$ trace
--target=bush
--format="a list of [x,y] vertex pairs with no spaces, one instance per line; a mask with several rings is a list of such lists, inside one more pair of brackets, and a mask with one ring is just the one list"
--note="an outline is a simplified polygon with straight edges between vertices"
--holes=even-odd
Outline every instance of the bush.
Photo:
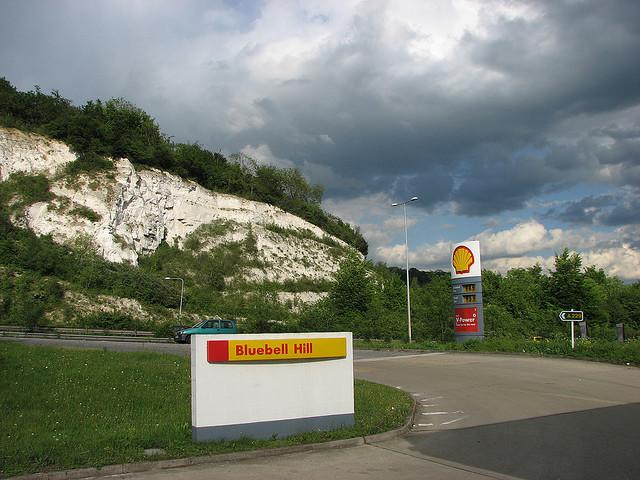
[[91,151],[87,151],[79,154],[75,160],[67,164],[65,168],[65,173],[70,176],[75,176],[83,174],[101,171],[107,171],[113,169],[114,165],[112,161]]
[[3,295],[2,308],[6,313],[8,324],[22,325],[28,328],[33,329],[45,323],[44,313],[49,308],[56,307],[63,295],[63,288],[55,279],[44,277],[34,272],[17,272],[7,277],[2,284]]
[[80,317],[78,323],[81,327],[88,328],[94,328],[114,330],[145,330],[149,327],[148,323],[142,322],[128,315],[116,312],[96,312]]
[[100,220],[101,216],[93,210],[87,207],[83,206],[78,206],[69,211],[70,214],[85,218],[92,222],[96,222]]
[[167,321],[159,322],[154,324],[152,330],[155,337],[162,338],[173,338],[175,322]]
[[52,196],[49,190],[50,186],[49,180],[43,175],[30,175],[22,173],[13,173],[9,179],[0,183],[0,206],[6,213],[11,212],[20,212],[26,207],[35,203],[49,200]]

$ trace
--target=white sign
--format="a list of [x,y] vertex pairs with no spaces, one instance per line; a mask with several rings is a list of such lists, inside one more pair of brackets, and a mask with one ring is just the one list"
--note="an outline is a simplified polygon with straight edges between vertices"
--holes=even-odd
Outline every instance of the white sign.
[[584,320],[584,316],[583,311],[580,311],[572,310],[570,311],[562,311],[559,315],[559,319],[562,321],[578,322],[582,322]]
[[480,246],[479,241],[468,241],[457,244],[452,247],[450,259],[451,271],[451,279],[470,277],[481,277]]
[[354,392],[352,334],[348,332],[329,332],[325,333],[237,335],[193,335],[191,346],[192,410],[192,432],[194,441],[208,441],[237,439],[242,437],[259,438],[281,437],[305,431],[333,429],[354,424]]

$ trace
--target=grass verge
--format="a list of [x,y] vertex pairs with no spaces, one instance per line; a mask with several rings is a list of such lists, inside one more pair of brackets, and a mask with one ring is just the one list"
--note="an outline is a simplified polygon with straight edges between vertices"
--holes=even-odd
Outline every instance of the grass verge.
[[370,341],[356,340],[353,347],[364,349],[400,349],[450,351],[487,352],[523,353],[547,356],[559,356],[593,360],[619,364],[640,366],[640,340],[629,340],[623,342],[587,339],[576,339],[575,350],[571,349],[571,339],[559,337],[550,339],[535,340],[503,338],[488,338],[483,341],[471,340],[464,343],[445,343],[430,341],[409,344],[400,342]]
[[149,448],[163,448],[167,454],[152,459],[162,459],[288,446],[374,434],[396,428],[403,424],[413,402],[406,393],[389,387],[358,380],[355,384],[356,426],[328,432],[313,432],[268,441],[244,440],[203,444],[191,442],[190,358],[152,353],[124,353],[90,350],[76,350],[29,346],[3,340],[0,345],[0,407],[3,414],[0,418],[0,477],[29,473],[83,467],[92,467],[148,460],[143,451]]

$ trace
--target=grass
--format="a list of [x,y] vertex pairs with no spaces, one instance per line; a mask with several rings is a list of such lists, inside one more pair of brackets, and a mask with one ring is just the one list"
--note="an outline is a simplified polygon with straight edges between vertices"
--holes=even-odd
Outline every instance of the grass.
[[321,243],[329,247],[332,256],[337,257],[347,254],[349,250],[329,235],[318,236],[309,229],[305,229],[301,230],[283,227],[273,223],[263,226],[268,230],[284,237],[293,237],[302,240],[311,240],[315,242]]
[[372,340],[368,341],[354,341],[354,348],[379,349],[407,349],[453,351],[521,353],[549,356],[559,356],[600,361],[618,364],[624,364],[640,366],[640,340],[634,339],[623,342],[589,339],[576,339],[575,349],[571,350],[571,339],[559,336],[552,339],[533,340],[525,339],[516,339],[504,337],[487,338],[483,341],[472,340],[464,343],[447,343],[432,341],[417,342],[410,344],[394,341],[389,342]]
[[80,205],[70,210],[69,214],[85,218],[92,222],[96,222],[100,220],[101,216],[93,210],[85,206]]
[[396,428],[403,424],[410,410],[412,401],[404,392],[385,386],[357,380],[355,386],[356,426],[328,432],[311,432],[282,439],[263,441],[244,439],[238,441],[203,444],[191,442],[190,391],[190,358],[152,353],[122,353],[92,350],[77,350],[30,346],[5,341],[0,343],[0,407],[3,414],[0,420],[0,477],[26,473],[84,467],[99,467],[104,465],[149,460],[143,453],[144,448],[162,448],[167,453],[154,459],[172,458],[287,446],[368,435]]

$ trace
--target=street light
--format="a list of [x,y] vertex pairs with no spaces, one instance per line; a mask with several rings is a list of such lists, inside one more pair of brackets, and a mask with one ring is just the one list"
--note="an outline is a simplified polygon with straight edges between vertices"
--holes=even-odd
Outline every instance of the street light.
[[179,320],[181,320],[182,307],[183,301],[184,285],[184,281],[182,278],[176,277],[164,277],[164,280],[177,280],[181,281],[181,293],[180,297],[179,314]]
[[393,203],[391,206],[393,207],[402,205],[404,213],[405,246],[406,264],[406,277],[407,299],[408,332],[408,338],[410,344],[412,341],[411,318],[410,295],[409,272],[409,261],[408,238],[406,214],[406,205],[411,202],[418,200],[418,196],[415,196],[410,199],[404,202],[398,203]]

